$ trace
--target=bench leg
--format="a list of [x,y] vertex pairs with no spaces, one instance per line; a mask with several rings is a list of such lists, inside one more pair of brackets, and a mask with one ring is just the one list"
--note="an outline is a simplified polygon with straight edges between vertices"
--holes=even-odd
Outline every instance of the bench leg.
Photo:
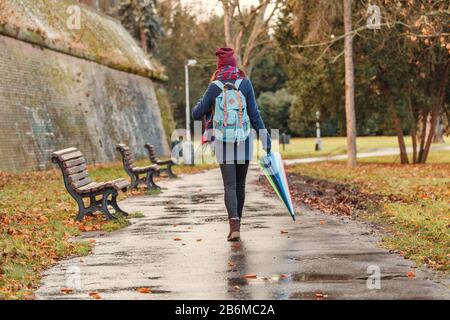
[[75,220],[79,222],[82,222],[85,216],[89,216],[91,217],[93,216],[93,212],[97,210],[96,206],[85,208],[83,204],[80,207],[80,204],[78,204],[79,209],[76,217]]
[[152,171],[148,171],[150,172],[147,172],[146,180],[145,182],[149,190],[150,189],[162,189],[154,182],[153,177],[154,172]]
[[130,174],[131,182],[129,189],[130,190],[137,188],[137,187],[139,183],[139,179],[138,175],[134,174]]
[[81,196],[75,195],[74,194],[72,195],[77,203],[78,207],[78,213],[75,219],[76,221],[81,222],[83,222],[82,221],[86,215],[91,214],[92,214],[92,211],[85,207],[83,200],[83,199]]
[[111,220],[118,219],[112,215],[108,208],[108,200],[109,196],[116,192],[115,190],[109,190],[104,193],[102,197],[102,203],[101,207],[98,208],[105,216],[107,220]]
[[117,202],[117,192],[114,192],[111,197],[112,197],[110,201],[108,203],[115,209],[115,213],[119,213],[123,215],[124,216],[128,216],[129,214],[121,209],[118,205]]
[[167,167],[167,172],[169,177],[172,178],[177,178],[177,175],[174,174],[172,170],[172,165],[174,164],[168,164]]
[[[88,209],[91,208],[93,208],[99,205],[98,201],[95,198],[95,196],[90,196],[89,199],[89,205]],[[87,210],[88,212],[84,215],[87,216],[92,217],[94,216],[93,211],[95,210]]]
[[86,208],[83,208],[79,206],[79,210],[75,220],[79,222],[82,222],[84,218],[84,217],[87,213],[85,209]]

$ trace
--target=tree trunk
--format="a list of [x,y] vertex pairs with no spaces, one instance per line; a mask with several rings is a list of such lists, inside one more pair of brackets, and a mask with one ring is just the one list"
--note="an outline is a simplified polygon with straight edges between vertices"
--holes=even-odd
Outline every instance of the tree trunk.
[[344,18],[345,40],[345,47],[344,51],[345,55],[345,102],[346,116],[347,138],[347,153],[348,157],[347,166],[351,168],[355,167],[357,165],[356,144],[356,124],[355,113],[354,90],[354,75],[353,52],[353,36],[351,33],[352,29],[351,18],[351,0],[344,0]]
[[413,156],[413,164],[417,164],[417,127],[418,123],[416,113],[415,115],[414,110],[412,104],[412,88],[410,83],[408,86],[408,94],[407,98],[410,115],[412,119],[413,123],[411,127],[410,134],[412,140]]
[[252,71],[249,68],[252,62],[256,60],[254,52],[257,46],[257,42],[260,35],[264,32],[266,28],[264,19],[267,7],[267,3],[260,8],[260,9],[256,15],[254,25],[252,30],[247,41],[245,49],[243,53],[242,64],[242,68],[248,73]]
[[445,70],[439,85],[438,92],[436,99],[435,98],[436,102],[431,112],[431,120],[429,133],[426,142],[423,152],[421,163],[426,163],[426,162],[434,136],[435,135],[437,122],[445,101],[446,87],[448,82],[450,63],[450,59],[446,65]]
[[403,129],[400,118],[399,118],[396,110],[395,103],[391,94],[389,88],[386,84],[382,86],[382,90],[387,103],[391,118],[391,120],[395,130],[396,130],[399,147],[401,164],[409,164],[409,162],[407,154],[406,145],[404,140]]
[[444,130],[445,132],[443,121],[443,114],[441,111],[439,116],[437,120],[435,134],[432,143],[445,143],[444,136]]
[[412,147],[413,149],[413,164],[416,164],[418,159],[417,158],[417,135],[416,130],[415,128],[411,130]]
[[225,46],[228,47],[235,49],[234,48],[232,28],[233,16],[235,9],[235,5],[229,0],[222,0],[223,7],[224,13],[224,26],[225,42]]
[[426,140],[427,124],[428,120],[429,112],[425,110],[423,110],[422,113],[420,120],[422,121],[422,126],[420,136],[420,143],[419,152],[418,156],[417,163],[423,163],[422,161],[424,152],[425,140]]

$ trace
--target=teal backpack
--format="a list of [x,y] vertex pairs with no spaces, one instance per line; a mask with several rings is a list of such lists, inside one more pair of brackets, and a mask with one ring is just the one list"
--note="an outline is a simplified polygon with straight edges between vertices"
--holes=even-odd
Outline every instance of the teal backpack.
[[243,79],[238,79],[234,84],[229,82],[224,84],[218,80],[212,82],[216,85],[223,91],[216,99],[213,120],[213,126],[215,135],[215,139],[225,142],[242,142],[246,140],[250,133],[250,120],[247,111],[246,99],[243,93],[238,89]]

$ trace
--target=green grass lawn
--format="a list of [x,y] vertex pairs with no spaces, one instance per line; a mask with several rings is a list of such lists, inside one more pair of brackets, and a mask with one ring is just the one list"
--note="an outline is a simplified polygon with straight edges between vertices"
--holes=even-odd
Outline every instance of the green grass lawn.
[[437,151],[430,154],[429,163],[422,165],[400,165],[394,156],[362,159],[356,169],[347,169],[345,161],[324,162],[291,166],[287,170],[291,173],[341,183],[355,187],[360,192],[370,195],[380,195],[383,199],[380,203],[374,204],[369,196],[364,204],[369,209],[359,215],[363,218],[385,226],[389,232],[383,239],[383,246],[395,250],[420,264],[426,264],[431,267],[449,273],[450,267],[450,151]]
[[[346,153],[346,137],[326,137],[322,139],[322,150],[317,152],[315,150],[315,138],[292,138],[290,144],[286,145],[285,151],[282,150],[282,145],[279,146],[280,151],[284,159],[290,159],[323,156],[337,155]],[[385,136],[375,137],[357,137],[357,146],[358,152],[366,152],[382,148],[387,148],[398,147],[397,137]],[[433,144],[433,146],[441,146],[445,145],[450,146],[450,138],[447,138],[445,144]],[[405,137],[405,142],[408,147],[412,145],[411,138],[409,137]]]
[[[101,214],[91,217],[86,217],[82,224],[74,221],[77,211],[76,203],[65,190],[60,170],[49,170],[45,171],[16,174],[8,174],[0,172],[0,251],[2,255],[0,261],[0,299],[21,299],[32,298],[39,281],[42,271],[49,267],[58,260],[71,255],[88,255],[93,244],[87,241],[77,242],[69,242],[68,238],[79,235],[82,231],[114,231],[129,224],[128,219],[121,218],[108,223]],[[90,177],[95,181],[107,181],[123,177],[128,178],[119,161],[114,163],[89,166]],[[178,166],[174,168],[175,174],[192,173],[207,169],[211,166]],[[121,193],[119,199],[138,194],[143,194],[144,191],[131,191],[126,194]],[[148,160],[140,160],[137,165],[149,165]],[[131,213],[131,217],[142,217],[142,213]],[[162,187],[165,182],[161,181]]]
[[[446,164],[444,163],[450,164],[450,151],[430,151],[427,160],[427,164],[440,164],[438,163]],[[358,159],[358,163],[378,163],[383,164],[381,163],[389,164],[400,163],[400,157],[397,155],[393,156],[388,156],[376,157],[362,158]],[[411,155],[409,155],[409,159],[411,162]]]

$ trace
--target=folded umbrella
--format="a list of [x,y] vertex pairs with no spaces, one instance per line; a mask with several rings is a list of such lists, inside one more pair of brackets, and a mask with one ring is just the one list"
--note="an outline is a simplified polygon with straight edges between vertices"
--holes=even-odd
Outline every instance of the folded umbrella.
[[258,162],[264,174],[282,202],[285,204],[294,221],[295,221],[295,213],[290,194],[290,192],[286,175],[280,154],[277,152],[272,152],[262,157]]

